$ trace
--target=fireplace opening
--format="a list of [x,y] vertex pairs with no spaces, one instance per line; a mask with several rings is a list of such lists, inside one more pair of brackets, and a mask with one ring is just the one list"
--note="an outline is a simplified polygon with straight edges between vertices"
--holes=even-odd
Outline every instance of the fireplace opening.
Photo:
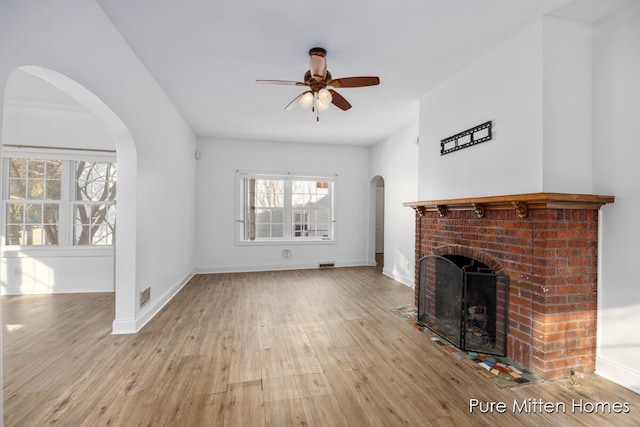
[[418,323],[428,328],[462,350],[506,356],[507,330],[507,296],[509,280],[508,275],[499,275],[486,265],[476,260],[460,255],[451,255],[437,256],[425,256],[419,261]]

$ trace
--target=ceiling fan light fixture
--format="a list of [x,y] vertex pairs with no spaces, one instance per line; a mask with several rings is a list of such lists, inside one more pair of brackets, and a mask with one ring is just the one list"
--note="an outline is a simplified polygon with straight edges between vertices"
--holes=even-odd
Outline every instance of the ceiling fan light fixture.
[[349,110],[352,106],[342,95],[335,90],[337,88],[353,88],[378,85],[380,81],[379,77],[373,76],[362,76],[346,77],[334,79],[331,74],[327,69],[326,56],[326,51],[324,48],[316,47],[309,50],[310,62],[310,67],[305,73],[303,82],[287,80],[257,80],[256,83],[282,84],[300,86],[306,86],[308,89],[300,94],[287,104],[284,110],[290,110],[294,108],[296,103],[305,109],[309,109],[316,114],[316,120],[319,121],[319,111],[327,110],[332,104],[342,111]]
[[324,111],[328,109],[330,105],[329,103],[325,103],[321,102],[318,100],[317,105],[318,110],[320,111]]
[[305,109],[309,109],[313,103],[314,97],[312,92],[311,91],[307,91],[299,98],[298,102],[301,107]]
[[332,100],[332,96],[330,92],[330,91],[325,88],[323,88],[318,91],[318,97],[319,103],[324,104],[328,107]]

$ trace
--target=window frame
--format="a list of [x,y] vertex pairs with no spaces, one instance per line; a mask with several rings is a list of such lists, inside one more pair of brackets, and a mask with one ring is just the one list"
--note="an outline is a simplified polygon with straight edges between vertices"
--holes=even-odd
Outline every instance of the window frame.
[[[50,254],[54,251],[59,256],[76,255],[81,252],[89,256],[114,251],[115,240],[109,245],[75,245],[73,234],[75,224],[74,211],[75,202],[79,202],[74,199],[75,179],[73,163],[81,161],[100,162],[109,162],[117,165],[115,152],[109,151],[93,151],[69,149],[28,148],[8,146],[3,146],[0,161],[0,166],[2,179],[0,217],[0,249],[3,256],[23,256],[28,253],[33,256]],[[6,245],[7,220],[6,215],[7,203],[10,203],[9,194],[9,173],[8,162],[13,158],[62,161],[62,174],[61,197],[59,201],[58,245]],[[111,202],[116,206],[116,201]]]
[[[336,232],[336,213],[335,198],[337,175],[333,174],[318,174],[283,172],[271,172],[236,170],[235,188],[236,206],[236,216],[234,231],[236,245],[254,245],[258,246],[265,245],[314,245],[333,244],[337,243]],[[272,179],[285,181],[284,212],[283,237],[255,239],[251,240],[246,235],[247,207],[247,199],[246,180],[253,179]],[[296,180],[307,181],[318,181],[329,182],[330,190],[329,224],[331,228],[331,237],[326,238],[318,237],[294,237],[293,212],[300,209],[292,207],[292,198],[291,183]]]

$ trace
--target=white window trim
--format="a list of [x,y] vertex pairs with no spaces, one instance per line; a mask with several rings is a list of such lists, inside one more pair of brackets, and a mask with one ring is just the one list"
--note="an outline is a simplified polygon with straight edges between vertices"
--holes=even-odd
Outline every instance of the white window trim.
[[[300,245],[333,245],[337,243],[336,222],[335,191],[338,174],[318,174],[287,172],[272,172],[245,170],[236,170],[235,187],[235,192],[236,202],[234,235],[235,237],[235,244],[239,246]],[[250,178],[295,180],[296,178],[303,179],[329,181],[333,183],[331,192],[332,202],[332,217],[331,221],[333,226],[332,235],[332,239],[312,238],[285,238],[254,240],[248,240],[244,239],[245,216],[245,192],[243,188],[243,181]],[[290,225],[292,211],[290,205],[285,211],[285,217],[289,217],[288,220]],[[287,223],[285,219],[285,228]]]
[[[60,203],[59,216],[66,215],[70,220],[65,223],[61,222],[59,232],[59,245],[38,245],[28,246],[13,245],[9,246],[5,245],[6,222],[6,208],[4,198],[7,188],[0,188],[0,205],[0,257],[64,256],[103,256],[107,254],[113,254],[115,245],[106,245],[102,246],[86,245],[78,246],[72,244],[71,228],[73,223],[71,204]],[[5,159],[16,158],[51,160],[60,160],[70,162],[83,160],[88,161],[117,163],[115,153],[108,151],[90,151],[82,150],[37,148],[4,146],[0,158],[0,171],[3,186],[8,185],[8,173],[5,169]],[[62,196],[67,192],[73,191],[71,187],[73,183],[69,181],[69,186],[61,186]],[[65,168],[62,173],[68,173]]]

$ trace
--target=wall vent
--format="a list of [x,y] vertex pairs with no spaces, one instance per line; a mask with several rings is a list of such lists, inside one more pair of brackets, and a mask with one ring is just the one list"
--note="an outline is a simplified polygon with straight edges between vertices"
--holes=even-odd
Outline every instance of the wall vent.
[[330,268],[335,267],[335,262],[323,262],[319,263],[319,268]]
[[145,304],[149,302],[150,298],[150,287],[149,287],[141,291],[140,292],[140,308],[142,308]]

